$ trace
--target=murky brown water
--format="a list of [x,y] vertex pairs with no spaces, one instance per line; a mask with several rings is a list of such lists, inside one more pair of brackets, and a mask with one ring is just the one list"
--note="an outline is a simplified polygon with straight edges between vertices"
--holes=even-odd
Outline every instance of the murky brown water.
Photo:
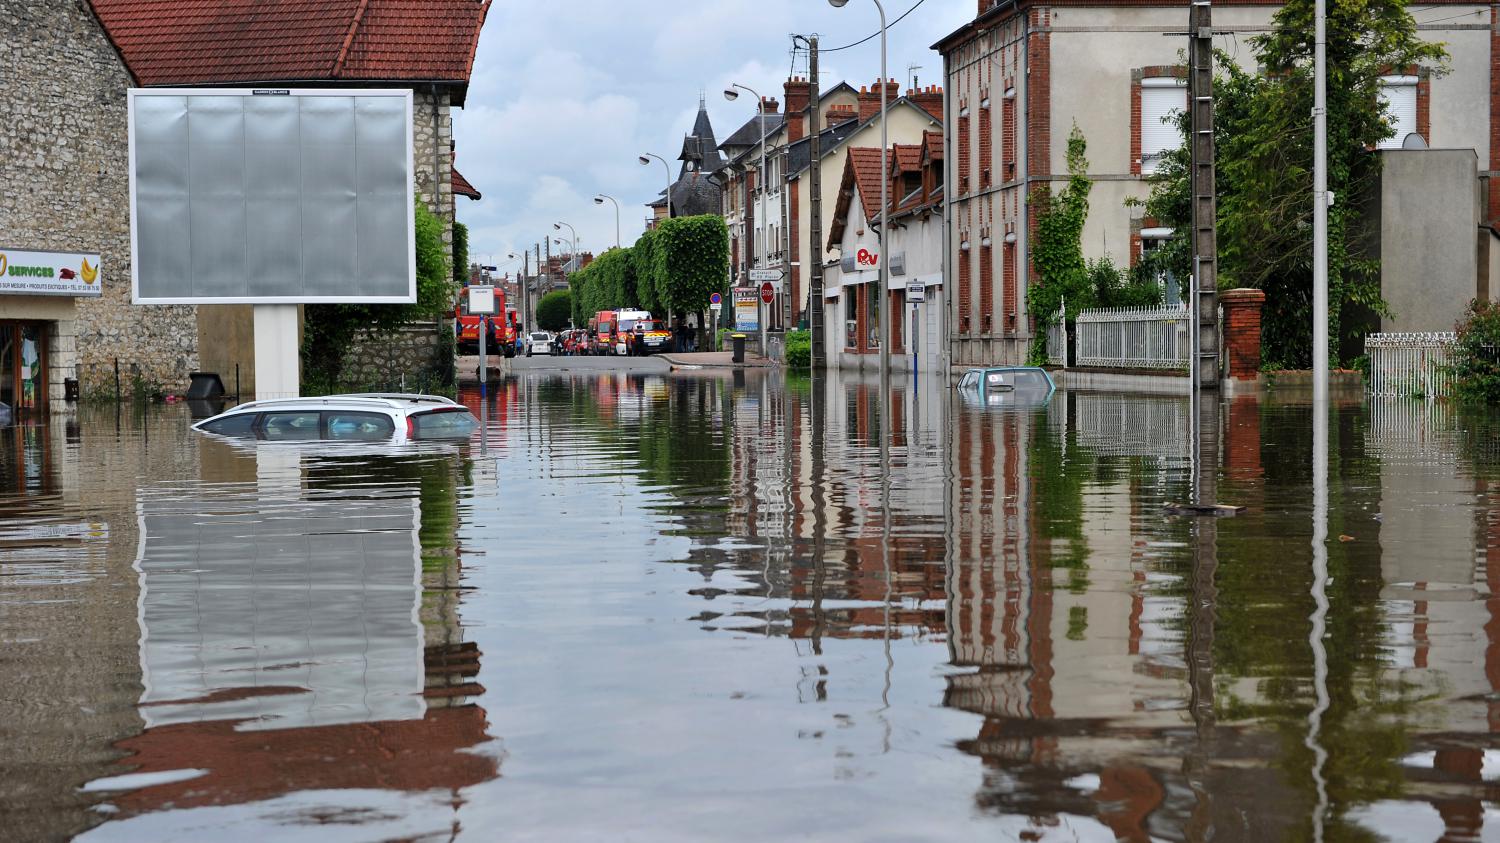
[[[0,431],[0,821],[13,839],[206,840],[1070,840],[1500,839],[1500,567],[1486,564],[1500,540],[1500,425],[1411,402],[1335,408],[1327,580],[1313,575],[1310,410],[1294,401],[1236,400],[1224,409],[1218,498],[1247,508],[1239,517],[1202,523],[1164,515],[1162,505],[1187,498],[1186,403],[1172,398],[1061,392],[1044,408],[971,408],[937,386],[899,387],[893,417],[882,426],[874,384],[851,379],[785,388],[769,379],[599,374],[508,379],[491,395],[482,443],[340,450],[303,445],[227,446],[192,434],[188,408],[81,408],[75,417]],[[1329,596],[1325,636],[1310,639],[1317,591]],[[888,430],[890,473],[882,474],[879,438]]]

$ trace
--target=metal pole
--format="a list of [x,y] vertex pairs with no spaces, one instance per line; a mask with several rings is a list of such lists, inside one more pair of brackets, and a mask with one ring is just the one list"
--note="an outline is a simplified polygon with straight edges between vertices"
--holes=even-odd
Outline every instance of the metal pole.
[[811,338],[810,369],[815,371],[825,366],[823,263],[824,247],[822,241],[821,203],[820,96],[818,73],[818,37],[809,36],[809,89],[808,124],[810,153],[809,176],[811,218],[810,223],[810,247],[801,260],[810,261],[808,309]]
[[488,316],[481,315],[479,345],[479,381],[481,389],[481,399],[487,395],[487,348]]
[[880,0],[872,0],[876,6],[881,20],[880,37],[881,49],[880,94],[881,175],[880,254],[878,270],[877,318],[884,336],[880,337],[880,377],[884,409],[883,424],[889,436],[890,340],[891,331],[887,306],[889,270],[888,212],[889,208],[889,155],[887,113],[887,25],[886,16]]
[[1315,7],[1314,152],[1313,276],[1313,336],[1314,408],[1317,412],[1321,402],[1326,402],[1328,395],[1329,336],[1328,270],[1327,257],[1328,246],[1327,213],[1330,202],[1327,187],[1326,0],[1316,0]]
[[602,204],[602,199],[607,199],[614,204],[615,210],[616,248],[621,248],[620,227],[620,207],[618,202],[614,197],[604,194],[599,194],[595,199],[595,203]]

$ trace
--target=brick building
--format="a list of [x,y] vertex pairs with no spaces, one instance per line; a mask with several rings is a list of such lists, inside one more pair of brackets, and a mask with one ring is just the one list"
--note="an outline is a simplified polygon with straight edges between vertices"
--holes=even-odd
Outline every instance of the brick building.
[[[944,121],[950,141],[948,273],[953,277],[949,321],[953,365],[1016,363],[1025,360],[1033,329],[1026,301],[1029,233],[1034,222],[1028,195],[1032,190],[1064,181],[1066,141],[1075,123],[1087,140],[1093,190],[1082,240],[1086,258],[1110,257],[1118,266],[1132,266],[1143,252],[1173,234],[1126,205],[1126,200],[1144,198],[1160,154],[1181,142],[1175,130],[1160,118],[1186,106],[1185,70],[1180,59],[1187,25],[1188,0],[1063,0],[1051,2],[978,0],[976,17],[933,46],[943,55],[948,96]],[[1482,178],[1500,168],[1500,20],[1490,6],[1442,0],[1413,9],[1420,37],[1444,43],[1452,56],[1451,73],[1440,77],[1423,67],[1384,78],[1385,94],[1398,124],[1388,146],[1399,147],[1408,133],[1420,134],[1432,148],[1475,150]],[[1245,40],[1269,30],[1277,3],[1243,0],[1214,4],[1215,43],[1253,70],[1254,57]],[[1487,196],[1487,222],[1500,218],[1500,181],[1490,180]]]
[[[453,169],[450,108],[463,105],[479,32],[489,5],[479,0],[153,0],[0,0],[0,24],[23,36],[0,59],[0,75],[7,79],[8,131],[1,137],[0,250],[98,254],[98,293],[92,296],[34,295],[0,287],[0,390],[25,409],[63,398],[63,379],[79,373],[85,393],[113,389],[115,360],[119,361],[127,390],[132,378],[178,392],[192,370],[232,372],[238,362],[247,388],[253,386],[253,340],[249,306],[138,306],[130,304],[130,248],[126,92],[129,87],[279,85],[411,88],[414,92],[415,182],[418,195],[451,226],[455,182],[466,185]],[[34,394],[32,405],[17,397]]]

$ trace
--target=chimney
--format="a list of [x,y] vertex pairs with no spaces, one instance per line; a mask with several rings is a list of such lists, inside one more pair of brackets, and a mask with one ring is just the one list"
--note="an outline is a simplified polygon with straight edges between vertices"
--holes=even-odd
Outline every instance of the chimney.
[[835,125],[858,117],[858,112],[853,106],[847,105],[834,105],[829,107],[825,113],[826,125]]
[[785,106],[785,118],[788,130],[788,143],[801,139],[806,134],[807,110],[811,93],[810,82],[805,78],[793,76],[784,84]]
[[941,86],[933,85],[918,89],[909,89],[906,93],[906,97],[931,115],[934,119],[943,120],[943,94]]
[[774,114],[778,113],[779,104],[778,100],[773,97],[763,97],[761,101],[761,112],[765,114]]
[[[858,97],[859,107],[859,116],[862,121],[867,120],[879,113],[880,107],[880,83],[878,82],[871,86],[867,87],[862,86]],[[886,88],[887,106],[894,102],[900,95],[900,86],[893,78],[885,83]]]

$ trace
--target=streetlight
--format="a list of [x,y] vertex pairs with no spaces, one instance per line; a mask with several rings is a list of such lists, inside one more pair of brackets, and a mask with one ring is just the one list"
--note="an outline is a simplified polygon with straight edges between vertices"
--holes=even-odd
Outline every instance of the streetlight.
[[593,198],[594,204],[603,205],[605,198],[614,204],[615,208],[616,236],[616,248],[620,248],[620,207],[618,202],[614,197],[604,194],[600,194]]
[[[733,101],[737,99],[738,93],[735,89],[743,90],[756,96],[760,128],[759,158],[760,162],[757,178],[759,190],[756,219],[762,230],[757,238],[761,245],[760,268],[765,268],[768,261],[768,239],[765,233],[769,231],[764,214],[764,200],[766,193],[766,181],[768,174],[765,157],[766,145],[766,126],[764,100],[758,92],[747,86],[734,83],[723,91],[726,100]],[[761,352],[766,354],[766,326],[763,318],[761,328]]]
[[[575,228],[568,223],[562,222],[554,223],[554,230],[560,230],[564,225],[568,228],[572,234],[571,241],[571,251],[574,261],[577,262],[577,237]],[[575,264],[575,272],[577,268]]]
[[651,159],[654,159],[662,163],[667,175],[667,188],[665,194],[666,198],[667,218],[673,217],[670,191],[672,182],[670,166],[665,159],[652,153],[646,153],[638,157],[639,162],[643,165],[649,165]]
[[[881,253],[878,265],[877,322],[884,321],[881,317],[888,317],[882,298],[888,296],[888,242],[886,237],[889,200],[889,158],[886,117],[887,99],[887,27],[886,16],[880,0],[872,0],[878,11],[881,25],[880,32],[880,88],[881,184],[879,240]],[[883,332],[887,335],[880,337],[880,368],[882,396],[888,396],[890,375],[889,339],[890,325],[883,325]],[[828,0],[833,7],[840,8],[846,5],[849,0]],[[888,413],[882,424],[887,424]]]

